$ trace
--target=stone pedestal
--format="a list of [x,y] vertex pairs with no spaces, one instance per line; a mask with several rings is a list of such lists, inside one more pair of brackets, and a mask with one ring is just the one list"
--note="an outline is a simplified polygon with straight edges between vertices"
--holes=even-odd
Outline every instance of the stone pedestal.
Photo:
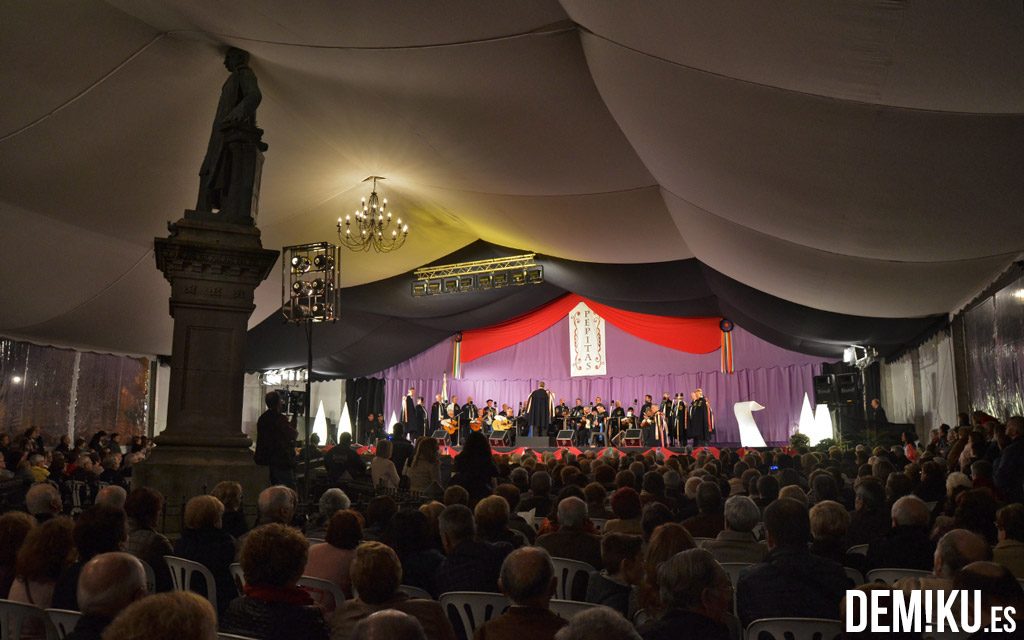
[[171,505],[209,490],[222,479],[242,482],[246,502],[252,502],[268,482],[268,469],[253,464],[250,439],[241,431],[246,337],[248,319],[254,309],[253,291],[269,274],[280,252],[262,248],[259,230],[252,225],[227,222],[218,214],[187,210],[183,219],[169,225],[170,237],[155,239],[156,264],[171,284],[170,313],[175,320],[166,430],[156,439],[157,446],[150,458],[135,468],[134,479],[138,486],[150,486],[162,492]]

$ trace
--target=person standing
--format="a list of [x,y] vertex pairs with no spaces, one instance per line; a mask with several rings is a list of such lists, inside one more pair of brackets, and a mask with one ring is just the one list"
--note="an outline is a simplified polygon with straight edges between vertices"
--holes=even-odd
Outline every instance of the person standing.
[[431,432],[441,428],[441,421],[447,418],[446,407],[441,394],[435,394],[435,400],[431,407],[429,424]]
[[415,421],[418,431],[413,438],[414,442],[418,436],[429,435],[425,431],[428,421],[428,417],[426,408],[424,405],[424,399],[421,395],[417,400],[415,408]]
[[669,392],[663,392],[663,396],[659,408],[659,413],[663,418],[665,425],[665,434],[666,438],[662,445],[666,446],[670,444],[674,444],[674,437],[675,433],[674,426],[674,414],[672,410],[673,403]]
[[554,405],[553,394],[545,388],[545,383],[542,381],[538,383],[538,388],[534,391],[530,395],[526,405],[527,421],[530,435],[541,434],[551,424],[554,413]]
[[296,427],[297,416],[293,415],[290,422],[281,411],[282,398],[276,390],[266,393],[265,400],[267,410],[259,418],[257,424],[257,439],[254,460],[256,464],[269,467],[271,485],[284,485],[295,489],[295,463],[294,445],[298,435]]
[[421,435],[422,427],[417,424],[416,398],[415,393],[415,388],[410,387],[407,394],[404,398],[402,408],[400,420],[405,424],[408,432],[415,438]]
[[673,405],[672,411],[674,423],[674,435],[679,447],[685,447],[687,442],[688,435],[686,426],[687,418],[687,407],[682,393],[677,393]]
[[873,439],[877,439],[878,433],[884,433],[889,423],[886,413],[878,398],[875,398],[870,401],[870,405],[867,414],[869,433]]
[[706,445],[710,440],[714,432],[714,423],[712,411],[700,388],[691,393],[692,401],[688,411],[687,432],[693,436],[695,445]]

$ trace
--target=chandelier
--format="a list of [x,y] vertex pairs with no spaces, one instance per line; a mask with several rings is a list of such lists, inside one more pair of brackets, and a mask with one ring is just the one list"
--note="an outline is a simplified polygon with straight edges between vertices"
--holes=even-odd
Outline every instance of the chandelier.
[[401,218],[393,219],[392,213],[387,210],[387,198],[379,199],[376,189],[376,182],[385,178],[378,176],[369,176],[364,182],[372,180],[373,184],[369,198],[362,198],[360,207],[353,214],[338,218],[337,229],[340,243],[352,250],[368,251],[373,250],[380,253],[386,253],[399,248],[404,244],[409,230],[408,225],[403,223]]

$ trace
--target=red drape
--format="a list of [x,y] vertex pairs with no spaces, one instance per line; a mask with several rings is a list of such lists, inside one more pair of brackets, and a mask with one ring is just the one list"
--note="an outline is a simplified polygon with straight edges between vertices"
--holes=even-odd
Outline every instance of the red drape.
[[461,360],[464,363],[513,345],[535,336],[564,318],[580,302],[584,302],[607,322],[636,337],[667,347],[689,353],[709,353],[719,349],[721,342],[719,324],[720,318],[714,317],[683,318],[662,316],[626,311],[598,303],[575,294],[567,294],[527,314],[490,327],[464,331],[462,335]]

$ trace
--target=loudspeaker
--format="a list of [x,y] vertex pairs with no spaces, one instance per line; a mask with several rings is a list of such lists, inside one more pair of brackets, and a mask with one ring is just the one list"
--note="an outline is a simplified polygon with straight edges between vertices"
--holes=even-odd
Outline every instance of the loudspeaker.
[[642,430],[638,429],[627,429],[623,437],[623,447],[642,447]]
[[494,431],[489,437],[489,444],[493,447],[505,447],[510,446],[510,434],[508,430],[503,431]]
[[860,375],[857,373],[843,373],[835,375],[838,398],[840,404],[860,404],[862,395],[860,387]]
[[836,384],[835,376],[828,374],[826,375],[814,376],[813,380],[814,398],[815,405],[825,404],[832,406],[838,404],[838,394]]
[[575,432],[572,430],[560,430],[556,435],[556,446],[561,447],[568,447],[572,446]]

